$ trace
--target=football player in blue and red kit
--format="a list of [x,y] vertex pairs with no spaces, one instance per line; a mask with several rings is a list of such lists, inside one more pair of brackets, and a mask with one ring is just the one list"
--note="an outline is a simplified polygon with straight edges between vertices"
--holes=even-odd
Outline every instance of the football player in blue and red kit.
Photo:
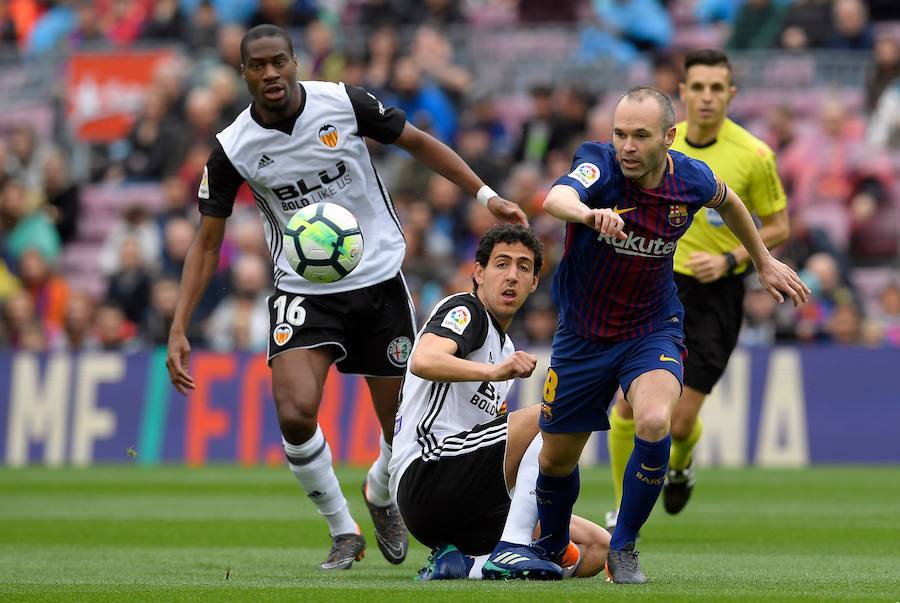
[[780,303],[788,296],[796,305],[807,301],[808,290],[792,269],[771,257],[742,201],[702,162],[669,149],[675,137],[674,112],[670,98],[651,87],[632,88],[619,102],[614,113],[613,144],[588,142],[577,149],[570,174],[560,177],[543,202],[545,211],[567,223],[565,252],[554,278],[553,289],[560,316],[545,386],[540,423],[543,439],[536,493],[542,538],[533,545],[551,561],[563,552],[569,543],[568,525],[579,488],[578,460],[591,431],[609,430],[607,410],[619,386],[633,409],[636,427],[635,446],[626,468],[622,504],[607,563],[607,578],[618,583],[646,583],[635,548],[636,534],[648,517],[663,487],[670,451],[670,416],[682,389],[683,311],[673,279],[673,256],[678,239],[686,232],[694,213],[707,206],[715,209],[749,252],[764,288]]

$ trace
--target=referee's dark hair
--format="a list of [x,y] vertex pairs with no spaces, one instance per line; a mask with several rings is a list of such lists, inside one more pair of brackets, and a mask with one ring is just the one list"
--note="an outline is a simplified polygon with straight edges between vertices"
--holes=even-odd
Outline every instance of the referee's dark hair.
[[686,77],[688,71],[691,67],[696,65],[713,66],[723,66],[728,69],[729,77],[729,82],[733,84],[733,69],[726,53],[720,50],[707,48],[709,49],[702,49],[690,52],[686,55],[684,63],[684,73]]
[[[510,244],[518,242],[522,244],[533,252],[534,257],[533,274],[539,274],[543,263],[542,244],[531,228],[516,224],[503,224],[491,227],[480,240],[474,259],[483,267],[487,266],[494,247],[499,243],[505,243]],[[477,292],[478,286],[473,277],[473,291]]]
[[247,47],[249,43],[258,39],[272,37],[280,38],[284,40],[288,48],[290,55],[294,57],[294,50],[291,38],[287,32],[282,28],[278,26],[270,24],[261,24],[250,29],[243,37],[241,41],[240,48],[241,60],[243,64],[246,61]]

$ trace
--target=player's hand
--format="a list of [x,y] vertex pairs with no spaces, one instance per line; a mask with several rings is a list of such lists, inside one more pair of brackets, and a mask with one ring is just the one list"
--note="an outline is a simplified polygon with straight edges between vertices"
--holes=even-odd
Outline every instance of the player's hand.
[[602,234],[621,240],[627,239],[627,235],[622,230],[624,227],[624,220],[613,209],[607,208],[601,209],[590,209],[584,220],[585,224]]
[[507,223],[519,224],[528,227],[528,219],[520,207],[516,204],[499,196],[495,196],[488,200],[487,207],[494,216]]
[[690,255],[687,266],[692,272],[695,278],[702,283],[710,283],[724,276],[728,270],[728,264],[724,255],[718,254],[711,254],[704,252],[695,252]]
[[182,334],[170,333],[168,344],[166,364],[171,381],[177,390],[182,394],[187,395],[188,391],[194,389],[195,385],[194,380],[187,370],[191,348],[186,336]]
[[500,364],[495,366],[491,381],[502,381],[514,378],[525,378],[530,377],[536,367],[537,361],[536,356],[520,350],[515,352]]
[[807,302],[811,291],[801,280],[794,270],[778,260],[770,257],[768,262],[758,267],[758,279],[761,284],[778,303],[782,303],[786,294],[796,306]]

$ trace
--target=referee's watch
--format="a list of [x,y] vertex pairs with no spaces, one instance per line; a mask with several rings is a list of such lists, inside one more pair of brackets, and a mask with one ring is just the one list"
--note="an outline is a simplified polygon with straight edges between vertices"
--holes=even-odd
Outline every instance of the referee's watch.
[[724,255],[726,261],[727,267],[726,275],[732,275],[737,267],[738,263],[733,253],[729,252],[725,252]]

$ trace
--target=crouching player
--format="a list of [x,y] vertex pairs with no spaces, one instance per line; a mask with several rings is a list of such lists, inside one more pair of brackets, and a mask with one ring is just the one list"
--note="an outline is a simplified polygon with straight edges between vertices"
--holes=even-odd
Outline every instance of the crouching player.
[[538,405],[507,414],[505,400],[514,378],[529,378],[536,366],[535,356],[516,349],[506,333],[514,315],[537,286],[542,260],[541,244],[530,230],[520,226],[505,225],[492,228],[481,240],[476,255],[473,292],[453,295],[439,302],[416,339],[402,389],[401,402],[396,418],[390,472],[390,487],[406,525],[415,538],[433,549],[429,563],[420,573],[420,579],[489,578],[559,579],[565,575],[593,576],[605,565],[610,536],[603,528],[573,515],[570,530],[572,542],[559,565],[540,558],[529,546],[536,532],[537,506],[534,495],[541,441],[538,431]]

